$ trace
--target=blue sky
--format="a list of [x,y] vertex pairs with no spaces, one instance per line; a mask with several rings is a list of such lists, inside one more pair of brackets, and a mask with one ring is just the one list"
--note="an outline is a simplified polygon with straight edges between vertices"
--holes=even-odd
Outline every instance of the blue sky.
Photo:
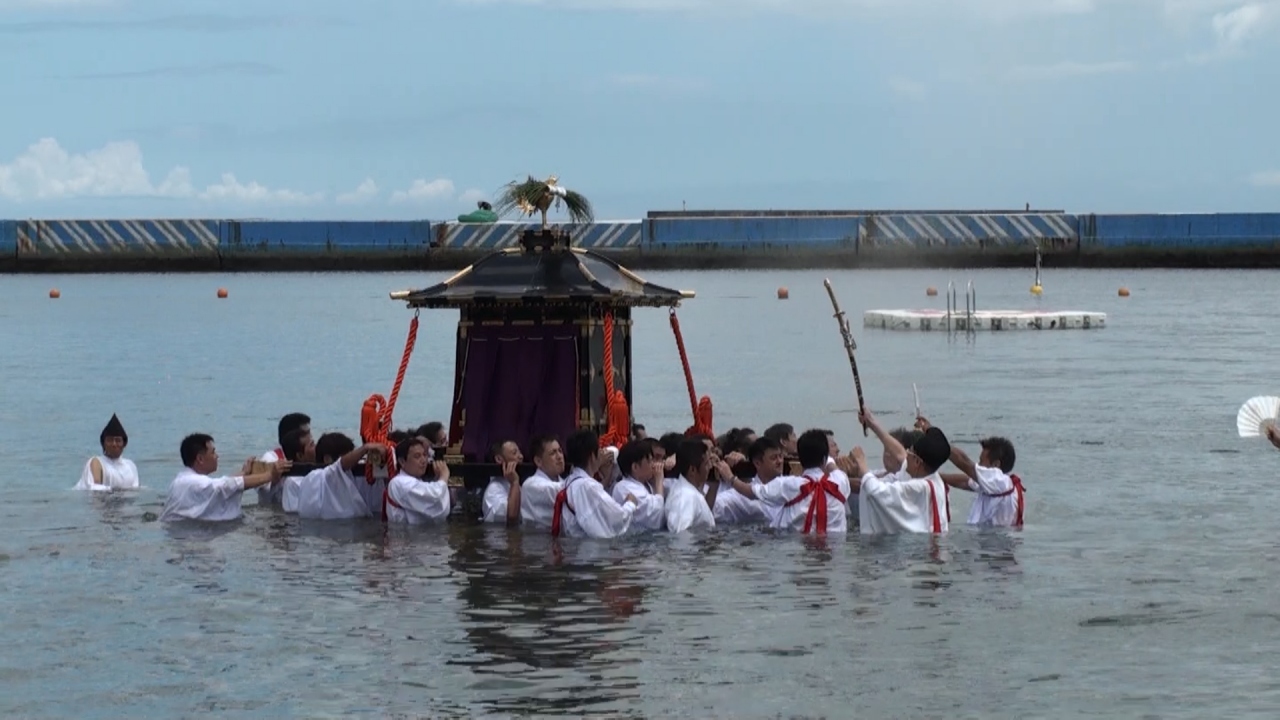
[[0,217],[223,217],[445,219],[470,209],[511,179],[552,174],[594,200],[600,219],[638,218],[650,209],[729,208],[1054,208],[1082,212],[1280,211],[1280,52],[1280,2],[1271,0],[626,0],[0,0],[0,86],[7,101],[0,117]]

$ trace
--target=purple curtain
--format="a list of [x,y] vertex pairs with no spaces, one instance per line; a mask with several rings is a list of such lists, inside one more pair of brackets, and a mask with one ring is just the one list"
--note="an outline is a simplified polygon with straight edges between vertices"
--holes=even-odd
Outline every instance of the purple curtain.
[[462,449],[464,456],[487,462],[491,444],[500,440],[515,440],[527,454],[530,437],[548,432],[563,440],[576,429],[578,410],[576,403],[578,368],[577,328],[573,326],[476,326],[468,328],[467,351],[461,398],[466,420]]

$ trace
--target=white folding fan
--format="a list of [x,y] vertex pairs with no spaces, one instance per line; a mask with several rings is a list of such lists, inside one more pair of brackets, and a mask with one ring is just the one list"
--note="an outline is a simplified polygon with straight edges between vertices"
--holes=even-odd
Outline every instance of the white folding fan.
[[1241,406],[1237,419],[1238,430],[1240,437],[1249,438],[1265,436],[1268,425],[1275,425],[1280,417],[1280,397],[1268,396],[1258,396],[1250,399]]

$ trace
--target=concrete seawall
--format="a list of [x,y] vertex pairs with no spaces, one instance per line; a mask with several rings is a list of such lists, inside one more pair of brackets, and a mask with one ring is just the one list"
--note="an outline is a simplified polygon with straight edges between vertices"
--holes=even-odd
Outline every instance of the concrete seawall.
[[[1075,215],[1056,211],[847,211],[707,211],[699,212],[651,212],[648,218],[569,227],[577,245],[599,251],[637,269],[1025,267],[1040,249],[1045,267],[1159,267],[1280,268],[1280,214]],[[534,223],[459,224],[454,222],[410,221],[369,222],[115,219],[107,220],[0,220],[0,272],[181,272],[457,269],[496,249],[514,245],[521,232]]]

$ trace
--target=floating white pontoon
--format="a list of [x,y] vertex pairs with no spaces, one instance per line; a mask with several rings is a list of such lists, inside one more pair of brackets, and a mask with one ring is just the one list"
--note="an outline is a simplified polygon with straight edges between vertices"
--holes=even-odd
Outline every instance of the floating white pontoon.
[[933,330],[974,331],[1085,329],[1100,329],[1106,327],[1106,314],[1099,312],[1077,311],[1047,311],[995,310],[950,312],[931,309],[882,309],[863,312],[864,327],[904,331],[929,331]]

